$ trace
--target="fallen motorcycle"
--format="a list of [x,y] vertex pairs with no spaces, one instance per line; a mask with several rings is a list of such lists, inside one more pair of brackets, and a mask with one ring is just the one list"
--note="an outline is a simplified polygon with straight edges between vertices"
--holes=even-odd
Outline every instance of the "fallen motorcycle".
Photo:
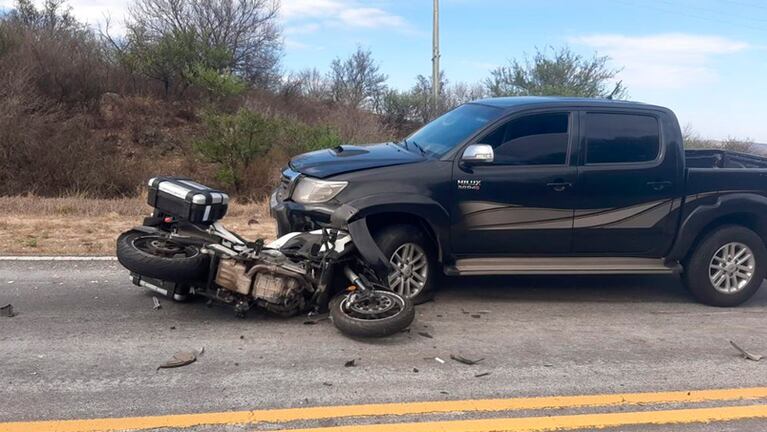
[[260,308],[282,316],[291,316],[303,313],[318,313],[327,308],[334,325],[345,334],[358,337],[383,337],[399,332],[411,324],[415,316],[413,304],[407,299],[389,290],[387,277],[382,277],[359,253],[349,232],[337,227],[328,227],[313,231],[289,233],[270,243],[259,240],[251,242],[226,229],[219,221],[227,213],[228,195],[185,178],[175,177],[155,177],[149,181],[148,203],[154,210],[144,223],[120,235],[117,240],[117,259],[130,272],[133,283],[179,301],[191,295],[203,296],[213,301],[232,305],[237,316],[243,316],[252,308]]

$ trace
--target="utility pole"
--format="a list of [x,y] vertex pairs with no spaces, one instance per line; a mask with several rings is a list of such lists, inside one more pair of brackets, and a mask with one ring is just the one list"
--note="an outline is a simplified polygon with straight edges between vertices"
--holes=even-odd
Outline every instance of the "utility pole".
[[439,0],[434,0],[433,5],[433,53],[432,62],[433,66],[432,79],[432,83],[433,115],[436,116],[439,108],[440,88],[440,77],[439,62],[440,58],[439,43]]

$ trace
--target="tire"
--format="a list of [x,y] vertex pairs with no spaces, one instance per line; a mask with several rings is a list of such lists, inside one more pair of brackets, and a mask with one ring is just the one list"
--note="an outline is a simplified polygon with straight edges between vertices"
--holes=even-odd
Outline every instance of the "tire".
[[385,257],[392,262],[395,253],[401,253],[404,246],[410,244],[416,245],[416,250],[420,248],[420,252],[425,255],[426,263],[425,283],[413,294],[407,294],[413,290],[411,285],[410,291],[404,287],[405,283],[390,283],[392,291],[396,292],[410,300],[415,304],[420,304],[432,299],[434,294],[435,286],[439,277],[436,249],[423,231],[414,225],[390,225],[376,233],[375,240]]
[[168,256],[156,255],[137,247],[137,241],[143,242],[153,238],[159,240],[164,240],[163,236],[156,234],[149,234],[137,231],[129,231],[120,235],[117,240],[116,251],[118,262],[132,272],[149,277],[174,282],[186,282],[204,280],[209,270],[209,257],[201,253],[196,246],[177,245],[173,246],[183,247],[186,256]]
[[[754,232],[744,227],[735,225],[725,225],[717,228],[706,236],[696,247],[687,260],[684,271],[684,282],[693,295],[701,302],[708,305],[722,307],[736,306],[746,301],[758,291],[767,273],[767,250],[761,238]],[[741,266],[725,263],[746,260],[749,250],[753,259],[745,261]],[[734,261],[728,257],[736,257]]]
[[378,291],[375,293],[398,298],[401,303],[401,308],[396,314],[384,318],[374,319],[363,319],[352,316],[345,308],[345,304],[348,294],[343,294],[336,297],[330,302],[330,316],[333,323],[341,332],[349,336],[364,338],[383,337],[392,335],[400,332],[410,326],[415,317],[415,310],[412,302],[395,293],[387,291]]

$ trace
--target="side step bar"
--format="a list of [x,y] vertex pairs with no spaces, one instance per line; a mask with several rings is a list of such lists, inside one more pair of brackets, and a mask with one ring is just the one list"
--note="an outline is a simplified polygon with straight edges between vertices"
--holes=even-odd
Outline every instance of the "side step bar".
[[454,266],[445,268],[445,274],[450,275],[514,275],[537,274],[672,274],[681,272],[681,266],[677,263],[666,263],[662,259],[619,257],[514,257],[510,258],[470,258],[457,260]]

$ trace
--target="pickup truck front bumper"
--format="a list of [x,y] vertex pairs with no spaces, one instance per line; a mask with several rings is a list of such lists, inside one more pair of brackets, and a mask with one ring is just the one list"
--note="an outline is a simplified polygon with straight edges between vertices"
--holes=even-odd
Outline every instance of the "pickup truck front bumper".
[[270,215],[277,221],[277,236],[280,237],[291,232],[296,232],[311,231],[331,224],[331,216],[335,209],[323,206],[308,206],[290,201],[281,200],[279,191],[274,191],[270,197]]
[[311,231],[323,227],[331,227],[347,230],[352,238],[358,250],[362,256],[383,280],[391,271],[390,264],[374,240],[368,228],[366,218],[352,219],[357,210],[348,205],[342,205],[338,207],[320,206],[309,206],[282,199],[283,195],[279,187],[270,197],[270,212],[277,222],[277,234],[279,238],[288,233],[300,231]]

